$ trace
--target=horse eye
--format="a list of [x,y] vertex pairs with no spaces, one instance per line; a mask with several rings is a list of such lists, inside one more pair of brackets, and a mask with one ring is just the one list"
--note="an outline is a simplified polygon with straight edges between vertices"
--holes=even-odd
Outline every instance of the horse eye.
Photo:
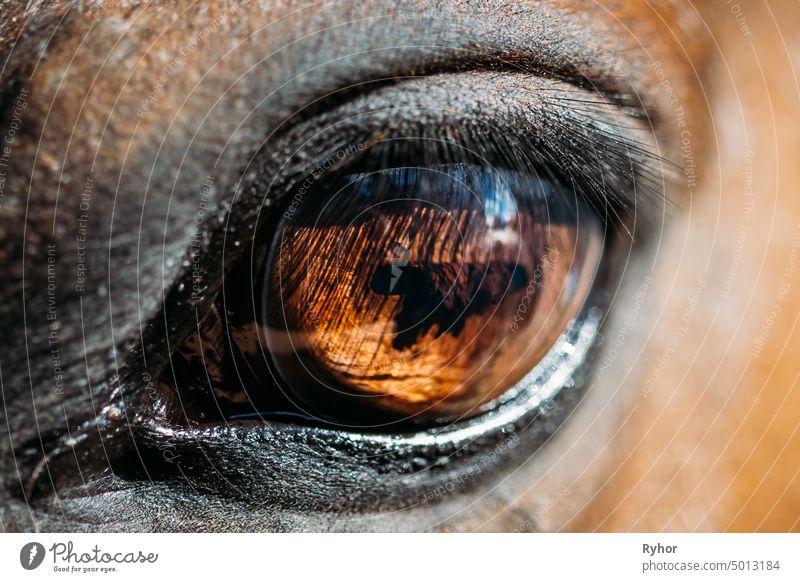
[[251,301],[228,301],[224,307],[230,336],[249,379],[248,401],[276,388],[297,414],[343,425],[363,427],[405,422],[432,424],[448,422],[483,412],[526,377],[578,314],[591,289],[602,258],[603,224],[596,212],[551,180],[519,172],[464,163],[383,169],[343,174],[295,196],[275,226],[271,246],[245,285],[253,284]]

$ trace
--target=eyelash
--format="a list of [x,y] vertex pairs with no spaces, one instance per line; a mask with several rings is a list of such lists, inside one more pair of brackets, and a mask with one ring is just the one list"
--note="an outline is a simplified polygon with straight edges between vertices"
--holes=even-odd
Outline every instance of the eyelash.
[[[523,105],[497,115],[503,123],[497,123],[489,111],[461,119],[440,119],[443,111],[416,107],[384,109],[382,100],[369,109],[369,99],[303,124],[293,124],[290,134],[298,134],[282,144],[282,136],[274,136],[261,148],[264,153],[249,190],[266,192],[262,201],[266,211],[280,205],[283,197],[296,189],[307,177],[332,166],[340,170],[345,164],[354,172],[396,165],[431,165],[474,160],[481,165],[543,175],[554,181],[567,184],[615,228],[628,229],[628,223],[635,217],[646,224],[669,203],[664,197],[666,180],[674,176],[674,166],[659,156],[657,143],[649,144],[632,137],[634,131],[641,132],[637,119],[627,118],[608,103],[583,101],[582,111],[570,106],[570,98],[556,94],[552,87],[546,87],[544,104],[534,116],[539,122],[533,123],[529,117],[532,112]],[[395,126],[392,132],[405,137],[398,139],[386,132],[385,126]],[[326,136],[325,131],[336,131],[336,136]],[[286,160],[276,167],[273,159]],[[458,135],[447,127],[458,126]],[[415,136],[416,144],[407,138],[409,134]],[[401,119],[386,118],[399,113]],[[370,113],[358,113],[365,106]]]

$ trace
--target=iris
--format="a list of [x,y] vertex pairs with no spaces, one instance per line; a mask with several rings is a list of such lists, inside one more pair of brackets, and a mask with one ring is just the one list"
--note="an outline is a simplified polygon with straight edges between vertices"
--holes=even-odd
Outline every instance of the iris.
[[255,334],[242,335],[241,350],[257,377],[275,377],[286,398],[306,414],[333,422],[365,424],[400,419],[418,423],[448,422],[483,412],[537,364],[577,314],[590,292],[602,255],[603,228],[599,217],[573,194],[543,177],[497,168],[460,163],[413,167],[399,167],[344,175],[326,180],[316,193],[279,222],[266,262],[259,294],[261,309],[255,329],[260,349],[254,349]]

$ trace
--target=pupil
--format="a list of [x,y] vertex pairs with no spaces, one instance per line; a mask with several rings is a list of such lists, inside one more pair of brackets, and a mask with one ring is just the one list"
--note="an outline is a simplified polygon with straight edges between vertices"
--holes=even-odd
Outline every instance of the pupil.
[[423,263],[400,266],[392,264],[379,267],[375,273],[371,288],[374,293],[381,295],[394,295],[400,297],[399,306],[394,317],[396,333],[392,343],[396,350],[409,349],[428,333],[440,334],[448,333],[456,337],[463,331],[466,322],[470,317],[485,315],[502,300],[505,293],[515,293],[522,289],[528,281],[526,268],[507,262],[495,261],[487,264],[467,264],[463,265]]

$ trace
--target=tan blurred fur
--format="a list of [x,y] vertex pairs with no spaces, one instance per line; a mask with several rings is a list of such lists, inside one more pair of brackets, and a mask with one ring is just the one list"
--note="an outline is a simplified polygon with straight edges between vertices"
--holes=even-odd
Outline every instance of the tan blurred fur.
[[[666,306],[643,353],[642,378],[652,375],[676,335],[681,346],[659,375],[648,398],[639,398],[634,414],[624,426],[613,449],[615,469],[589,505],[567,525],[570,530],[665,530],[783,531],[800,529],[800,384],[800,330],[797,325],[800,312],[800,264],[792,266],[800,234],[800,126],[797,121],[800,110],[800,4],[781,0],[767,2],[738,2],[752,35],[743,33],[728,5],[720,0],[700,9],[710,30],[696,33],[707,41],[698,78],[708,105],[701,100],[696,106],[710,110],[712,124],[699,160],[701,177],[698,190],[668,241],[660,267]],[[705,282],[686,333],[678,329],[698,281]],[[745,172],[746,162],[752,165],[752,216],[747,220]],[[777,315],[770,330],[771,311]]]

